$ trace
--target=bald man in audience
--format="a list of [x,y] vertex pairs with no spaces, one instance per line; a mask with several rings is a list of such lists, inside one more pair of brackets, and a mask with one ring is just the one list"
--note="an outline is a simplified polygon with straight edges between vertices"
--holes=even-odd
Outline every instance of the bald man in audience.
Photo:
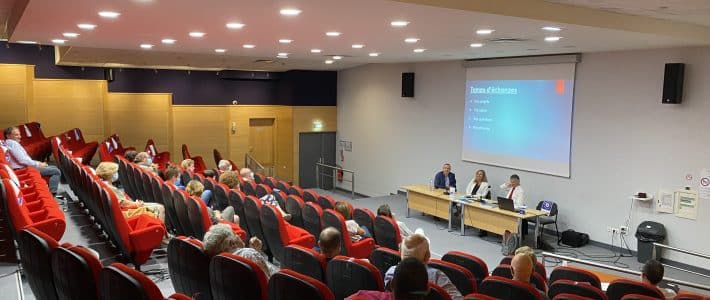
[[[528,253],[519,253],[514,256],[511,262],[512,275],[514,280],[529,284],[535,287],[530,281],[530,279],[534,271],[534,264],[533,260]],[[544,299],[549,300],[545,292],[536,289],[540,295]]]
[[[401,257],[403,260],[407,258],[415,258],[426,265],[430,258],[431,254],[429,248],[429,242],[426,236],[421,232],[417,231],[403,240],[400,246]],[[428,281],[437,285],[445,290],[450,295],[453,300],[461,300],[463,297],[460,292],[446,275],[441,270],[427,266]],[[388,286],[394,275],[396,266],[391,266],[385,274],[384,280],[385,286]]]
[[332,227],[327,227],[321,231],[318,242],[318,246],[320,253],[324,255],[328,263],[334,256],[340,255],[341,249],[341,234],[336,228]]

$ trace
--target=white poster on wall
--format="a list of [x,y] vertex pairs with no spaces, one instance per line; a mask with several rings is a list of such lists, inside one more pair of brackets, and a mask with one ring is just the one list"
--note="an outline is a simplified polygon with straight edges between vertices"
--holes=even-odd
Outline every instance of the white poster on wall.
[[697,216],[698,195],[698,191],[688,190],[682,190],[675,193],[676,197],[675,201],[676,207],[676,216],[683,218],[691,219],[695,220]]
[[674,213],[674,207],[675,209],[674,200],[674,192],[669,190],[661,190],[658,194],[656,206],[656,212],[661,213]]
[[710,200],[710,169],[702,169],[700,173],[699,184],[699,198],[706,199]]

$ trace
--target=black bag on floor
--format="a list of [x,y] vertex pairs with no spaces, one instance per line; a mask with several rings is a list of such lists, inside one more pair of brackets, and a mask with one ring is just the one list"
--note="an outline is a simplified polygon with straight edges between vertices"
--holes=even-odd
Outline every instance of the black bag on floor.
[[577,232],[571,229],[569,229],[561,233],[561,243],[573,247],[580,247],[589,243],[589,235],[585,233]]

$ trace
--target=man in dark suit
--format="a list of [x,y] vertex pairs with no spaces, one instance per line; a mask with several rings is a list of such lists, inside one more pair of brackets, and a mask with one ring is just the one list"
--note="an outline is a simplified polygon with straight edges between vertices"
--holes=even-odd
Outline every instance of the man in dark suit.
[[449,163],[445,163],[442,167],[442,171],[438,172],[435,176],[434,184],[435,188],[443,188],[447,189],[450,187],[456,187],[456,181],[455,174],[451,172],[451,166]]

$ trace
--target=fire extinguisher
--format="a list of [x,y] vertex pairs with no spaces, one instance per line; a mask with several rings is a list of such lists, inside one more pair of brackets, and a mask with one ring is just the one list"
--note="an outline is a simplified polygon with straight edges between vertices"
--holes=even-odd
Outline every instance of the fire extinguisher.
[[[337,169],[336,172],[337,181],[342,183],[343,181],[343,170],[341,169]],[[344,154],[342,149],[340,150],[341,162],[344,162]],[[342,166],[340,165],[336,165],[340,168],[342,168]]]

